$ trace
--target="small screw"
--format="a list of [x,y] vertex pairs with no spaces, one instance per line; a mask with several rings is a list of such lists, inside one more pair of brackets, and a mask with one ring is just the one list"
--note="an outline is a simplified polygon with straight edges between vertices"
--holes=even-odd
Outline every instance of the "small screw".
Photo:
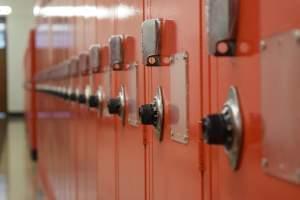
[[299,168],[296,172],[296,180],[297,184],[300,184],[300,170]]
[[300,43],[300,30],[296,30],[294,33],[294,38],[295,36],[296,41]]
[[148,60],[148,62],[152,65],[156,63],[156,59],[153,57],[149,57]]
[[183,138],[185,142],[187,142],[189,138],[187,135],[184,135],[184,138]]
[[188,58],[188,57],[187,53],[184,53],[183,57],[186,61]]
[[174,137],[174,135],[175,135],[173,130],[171,130],[171,136]]
[[267,168],[269,165],[268,159],[267,158],[263,158],[261,162],[261,164],[263,168]]
[[262,51],[266,50],[267,46],[266,42],[263,40],[261,40],[260,45],[261,50],[264,50]]

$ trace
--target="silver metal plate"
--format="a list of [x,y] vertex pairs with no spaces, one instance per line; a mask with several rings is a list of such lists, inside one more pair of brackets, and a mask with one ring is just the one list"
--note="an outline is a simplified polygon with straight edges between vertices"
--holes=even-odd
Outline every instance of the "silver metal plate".
[[70,61],[70,74],[71,76],[75,76],[78,75],[79,71],[79,59],[77,58],[72,58]]
[[160,86],[157,90],[156,94],[154,98],[154,103],[155,103],[158,110],[157,109],[158,114],[157,125],[155,127],[155,132],[157,137],[159,141],[162,141],[163,137],[163,133],[164,115],[164,105],[163,98],[162,89]]
[[120,70],[122,69],[123,59],[123,36],[121,35],[113,35],[115,36],[111,36],[109,40],[110,58],[110,64],[114,70]]
[[108,111],[107,104],[108,100],[111,98],[112,76],[112,72],[111,68],[107,67],[106,67],[104,72],[103,75],[103,100],[105,104],[103,107],[103,115],[107,117],[111,116],[110,115]]
[[171,139],[177,142],[185,144],[189,143],[188,122],[188,55],[186,51],[182,53],[178,53],[170,58],[170,83],[171,81],[170,88],[170,101],[171,107],[170,111],[171,117]]
[[142,44],[143,62],[146,66],[150,66],[159,65],[160,45],[160,31],[161,23],[159,19],[151,19],[144,21],[142,25]]
[[300,97],[299,89],[300,81],[299,77],[300,71],[300,29],[294,29],[287,32],[277,34],[263,40],[261,44],[261,101],[263,144],[263,151],[262,166],[267,174],[268,174],[293,183],[300,184],[300,160],[299,156],[300,148],[300,125],[299,127],[300,111],[299,103]]
[[93,73],[96,73],[100,71],[100,47],[101,49],[100,45],[93,45],[90,47],[89,54],[89,64],[91,69]]
[[206,0],[206,17],[207,23],[206,27],[208,39],[208,50],[211,55],[215,55],[217,52],[217,45],[219,42],[226,41],[234,40],[235,39],[237,19],[238,13],[238,8],[239,0]]
[[236,88],[232,86],[229,90],[228,97],[227,101],[225,102],[223,111],[221,112],[224,114],[228,111],[231,117],[232,132],[232,136],[233,140],[230,149],[229,149],[225,147],[225,150],[228,156],[230,164],[233,170],[236,170],[238,167],[240,156],[242,146],[243,130],[242,118],[241,113],[239,100],[238,93]]
[[128,69],[128,74],[129,78],[128,81],[129,81],[127,94],[128,102],[128,123],[133,126],[138,126],[139,121],[138,110],[138,84],[137,86],[138,78],[138,65],[136,64],[131,64],[129,68]]

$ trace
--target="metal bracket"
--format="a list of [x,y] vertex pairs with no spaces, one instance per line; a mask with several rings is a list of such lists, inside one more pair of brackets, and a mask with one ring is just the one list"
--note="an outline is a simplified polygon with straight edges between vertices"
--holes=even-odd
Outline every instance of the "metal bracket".
[[124,61],[123,54],[123,39],[124,39],[123,35],[113,35],[115,36],[111,36],[109,40],[110,58],[110,64],[114,71],[115,70],[122,70],[123,68]]
[[239,0],[206,0],[207,31],[208,41],[208,50],[211,55],[220,56],[234,56],[236,47],[235,43],[236,37],[236,30],[238,14]]
[[88,62],[89,60],[89,54],[85,52],[84,52],[80,54],[79,57],[79,70],[81,74],[86,75],[87,75],[89,71],[88,67],[89,68]]
[[160,66],[161,62],[160,57],[160,39],[161,23],[160,19],[148,19],[150,20],[145,20],[142,25],[142,45],[143,61],[144,65],[149,66]]
[[170,88],[171,120],[171,139],[177,142],[182,144],[186,144],[189,142],[188,119],[188,52],[180,52],[170,57],[170,80],[171,84]]
[[92,45],[89,50],[89,64],[93,73],[98,73],[100,70],[100,52],[101,46],[99,45]]

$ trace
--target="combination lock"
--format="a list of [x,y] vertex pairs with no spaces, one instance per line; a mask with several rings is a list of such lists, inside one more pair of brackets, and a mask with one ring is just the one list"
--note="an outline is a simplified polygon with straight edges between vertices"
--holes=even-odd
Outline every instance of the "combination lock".
[[115,98],[110,98],[107,104],[108,112],[111,114],[119,115],[122,121],[122,124],[125,125],[125,102],[126,100],[124,87],[122,85],[121,87],[118,96]]
[[162,140],[163,130],[164,111],[163,100],[162,91],[160,87],[157,90],[157,94],[156,94],[152,103],[143,105],[139,108],[139,117],[142,124],[147,125],[151,125],[155,128],[155,132],[157,137],[160,141]]
[[86,104],[87,101],[86,98],[85,94],[79,94],[78,98],[78,102],[81,104]]
[[103,96],[102,90],[101,87],[99,87],[97,93],[94,95],[90,95],[89,97],[88,104],[90,108],[99,108],[102,102]]
[[156,126],[158,122],[158,109],[155,103],[150,103],[152,104],[147,104],[143,105],[139,108],[139,112],[141,123],[145,125],[151,125]]
[[112,98],[108,101],[107,105],[109,113],[112,114],[118,114],[118,115],[120,114],[122,105],[121,100],[118,96],[117,98]]
[[235,87],[231,87],[229,91],[228,98],[223,107],[222,111],[219,113],[209,115],[202,119],[202,131],[204,140],[207,144],[212,145],[219,145],[224,146],[227,155],[231,166],[233,170],[237,169],[239,160],[242,143],[242,133],[243,135],[242,126],[242,120],[237,91]]

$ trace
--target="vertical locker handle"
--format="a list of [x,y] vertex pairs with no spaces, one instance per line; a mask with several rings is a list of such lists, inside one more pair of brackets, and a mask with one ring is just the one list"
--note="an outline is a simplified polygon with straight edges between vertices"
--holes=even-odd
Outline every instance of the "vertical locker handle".
[[221,56],[234,56],[236,49],[236,40],[237,24],[238,16],[239,0],[206,0],[206,26],[208,42],[208,50],[210,55]]

